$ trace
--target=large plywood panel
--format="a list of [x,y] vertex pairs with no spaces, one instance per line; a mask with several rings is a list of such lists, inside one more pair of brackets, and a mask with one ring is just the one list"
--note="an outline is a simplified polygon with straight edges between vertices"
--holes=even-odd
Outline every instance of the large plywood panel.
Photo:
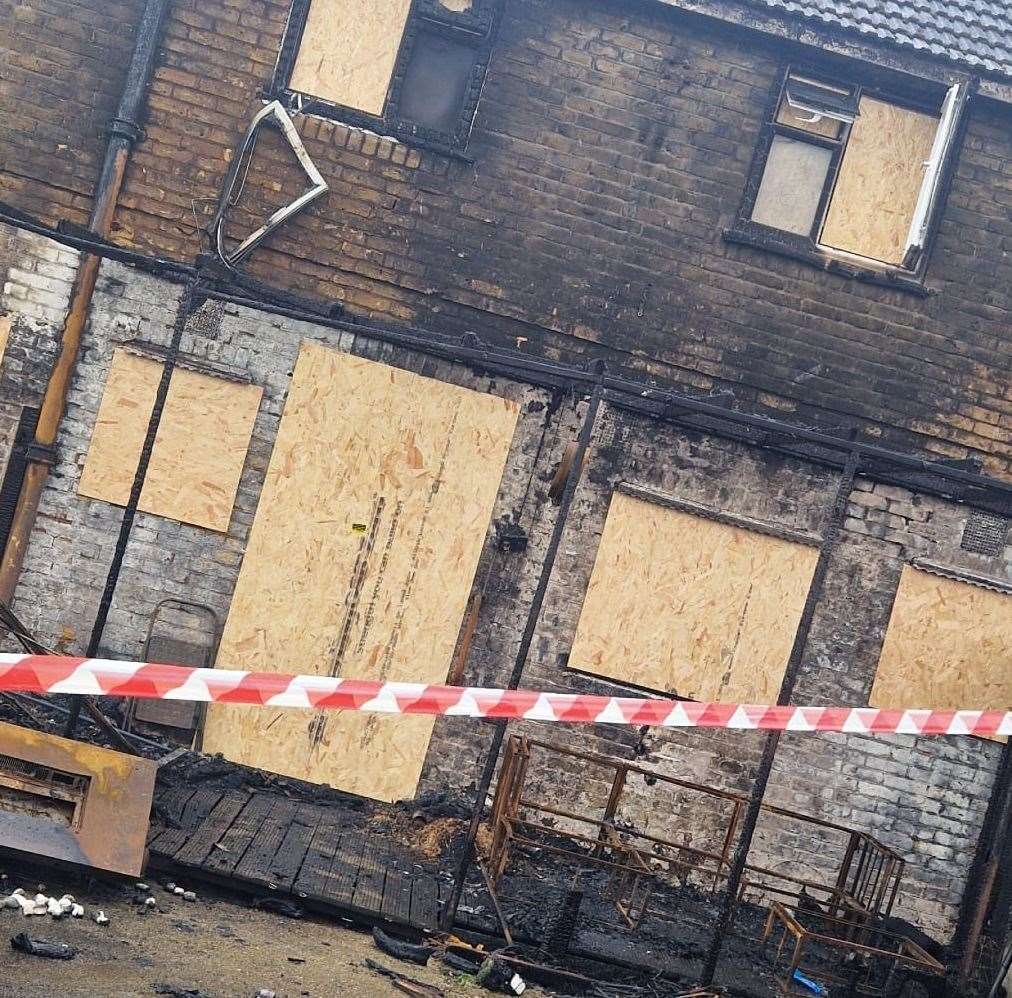
[[1012,707],[1012,596],[945,578],[904,565],[870,700],[872,706],[889,708],[914,707],[942,709],[1007,709]]
[[[140,510],[220,531],[226,532],[262,393],[260,387],[229,382],[178,367],[171,379],[139,506]],[[78,490],[81,495],[123,505],[127,504],[164,365],[159,362],[118,350],[114,355]]]
[[924,176],[938,122],[937,118],[867,97],[861,97],[859,116],[853,124],[820,239],[823,245],[893,264],[902,263],[912,217]]
[[[296,366],[268,473],[219,650],[220,665],[269,672],[296,672],[374,680],[445,681],[517,421],[517,404],[306,343]],[[394,800],[414,793],[433,726],[430,718],[216,706],[209,710],[203,748],[253,766],[383,800]]]
[[409,0],[312,0],[304,32],[290,82],[290,88],[339,104],[376,115],[382,114],[410,6]]
[[569,661],[572,668],[693,700],[765,703],[775,702],[819,553],[815,548],[704,519],[617,492],[613,496]]

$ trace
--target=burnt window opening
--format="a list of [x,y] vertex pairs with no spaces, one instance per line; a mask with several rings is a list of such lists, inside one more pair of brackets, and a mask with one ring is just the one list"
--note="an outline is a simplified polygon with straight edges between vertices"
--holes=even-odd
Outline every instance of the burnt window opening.
[[294,0],[269,95],[303,111],[327,117],[383,134],[452,151],[466,147],[491,51],[494,23],[499,0],[389,0],[382,4],[367,4],[357,0]]
[[827,260],[858,272],[873,272],[909,280],[922,275],[932,233],[937,225],[948,176],[953,166],[967,93],[966,84],[958,84],[932,97],[902,97],[856,83],[827,79],[813,71],[792,68],[785,71],[766,120],[738,216],[729,238],[799,254],[802,258]]
[[1008,532],[1009,521],[997,515],[979,511],[971,513],[964,528],[961,544],[962,550],[992,557],[996,557],[1002,554]]
[[28,449],[34,439],[39,412],[36,408],[24,407],[20,416],[14,443],[3,478],[0,482],[0,559],[5,552],[17,504],[21,491],[28,465]]

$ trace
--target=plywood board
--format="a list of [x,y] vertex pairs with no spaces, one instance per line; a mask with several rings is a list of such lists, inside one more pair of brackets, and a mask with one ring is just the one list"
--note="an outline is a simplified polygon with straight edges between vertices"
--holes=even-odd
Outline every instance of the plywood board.
[[151,360],[116,349],[113,356],[78,489],[80,495],[122,505],[127,504],[154,403],[160,376],[160,366]]
[[[297,672],[374,680],[445,681],[518,418],[517,404],[307,343],[300,352],[259,506],[217,656],[221,666],[272,672]],[[246,764],[387,801],[413,795],[432,730],[433,718],[282,711],[215,705],[208,712],[203,748]]]
[[[258,386],[234,383],[178,367],[171,379],[139,506],[141,510],[214,530],[227,531],[262,392]],[[114,355],[79,487],[79,494],[124,506],[128,501],[163,368],[160,362],[119,350]]]
[[1012,596],[946,578],[904,565],[870,699],[871,706],[888,708],[909,707],[944,709],[1012,709]]
[[4,316],[0,315],[0,364],[2,364],[3,359],[12,326],[12,320],[11,316]]
[[764,703],[775,703],[818,556],[818,549],[705,519],[617,492],[613,496],[569,660],[570,667],[619,681],[695,700]]
[[371,0],[312,0],[301,42],[289,85],[294,90],[375,115],[382,114],[410,7],[410,0],[385,0],[381,4]]
[[[173,372],[145,486],[141,498],[140,509],[223,532],[227,531],[262,394],[260,386],[232,382],[180,368]],[[162,366],[155,363],[159,377]]]
[[858,117],[853,124],[830,201],[820,241],[823,245],[888,263],[899,264],[903,259],[908,233],[938,124],[938,118],[867,97],[861,97]]

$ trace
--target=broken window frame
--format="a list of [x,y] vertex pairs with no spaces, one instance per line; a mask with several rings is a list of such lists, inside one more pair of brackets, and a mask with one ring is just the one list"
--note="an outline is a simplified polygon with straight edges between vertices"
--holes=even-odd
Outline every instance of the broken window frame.
[[[449,10],[438,0],[412,0],[381,115],[376,115],[293,89],[289,86],[296,63],[312,0],[293,0],[274,73],[267,97],[280,100],[289,108],[338,121],[348,125],[450,153],[461,153],[467,146],[490,59],[500,0],[474,0],[471,10],[459,13]],[[424,32],[431,32],[474,48],[475,60],[453,132],[438,130],[403,117],[400,112],[405,79],[419,36]]]
[[[794,61],[783,66],[773,90],[750,167],[743,196],[733,226],[723,234],[726,241],[756,246],[865,280],[927,294],[922,282],[960,149],[966,120],[965,109],[969,88],[966,80],[946,86],[925,81],[894,83],[888,79],[860,80],[854,76]],[[790,78],[800,77],[852,92],[854,104],[858,109],[863,96],[938,119],[938,127],[911,222],[903,265],[894,264],[823,245],[819,242],[853,123],[843,123],[838,137],[833,139],[777,121],[781,106],[786,102]],[[811,231],[806,235],[800,235],[755,221],[752,216],[774,140],[778,135],[833,150]]]

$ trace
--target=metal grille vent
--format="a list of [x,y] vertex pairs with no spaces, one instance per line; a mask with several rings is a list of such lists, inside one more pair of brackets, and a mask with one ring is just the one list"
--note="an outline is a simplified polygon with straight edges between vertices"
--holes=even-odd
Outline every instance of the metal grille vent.
[[224,305],[216,300],[208,300],[190,316],[186,323],[188,331],[200,334],[209,339],[215,340],[219,338],[224,312]]
[[71,791],[81,791],[87,788],[89,781],[87,776],[68,773],[30,761],[0,754],[0,776],[6,775],[34,781],[38,783]]
[[961,548],[966,551],[996,557],[1002,553],[1009,526],[1009,520],[993,514],[978,511],[970,514],[963,533]]

